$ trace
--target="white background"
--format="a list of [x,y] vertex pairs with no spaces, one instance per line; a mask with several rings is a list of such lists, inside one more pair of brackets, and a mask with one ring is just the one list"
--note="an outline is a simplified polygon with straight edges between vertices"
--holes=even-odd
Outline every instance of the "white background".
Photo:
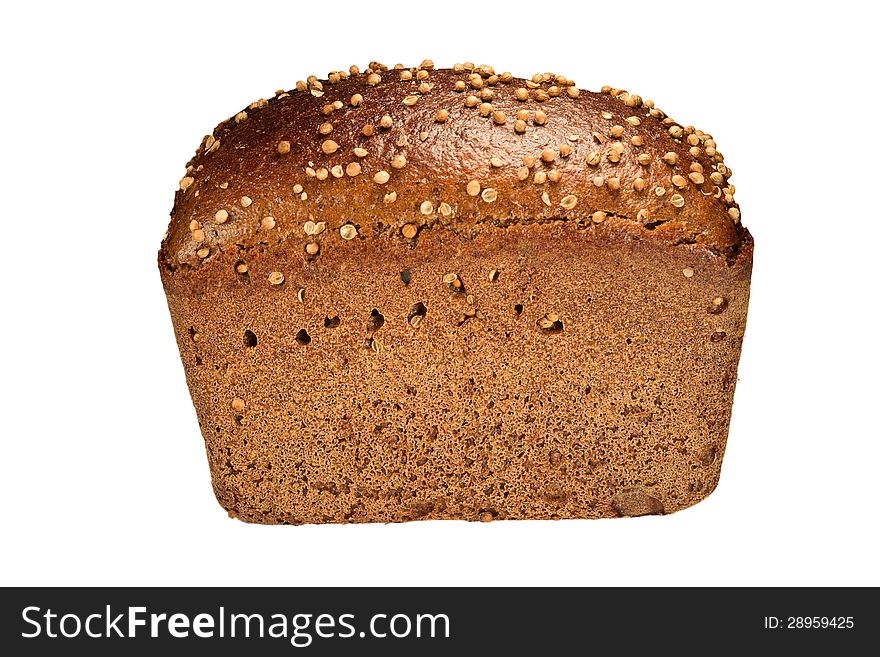
[[[878,130],[875,22],[842,1],[824,6],[697,2],[563,3],[385,2],[375,3],[218,3],[13,3],[4,9],[0,151],[3,267],[2,410],[0,583],[138,585],[880,585],[877,530],[880,503],[876,257],[878,242]],[[712,133],[731,166],[744,221],[756,237],[753,294],[729,441],[719,489],[702,504],[672,516],[624,520],[490,523],[424,522],[399,525],[262,527],[230,520],[213,499],[203,445],[185,384],[155,259],[182,170],[204,133],[246,104],[307,76],[371,61],[415,65],[427,56],[443,67],[466,59],[523,75],[551,69],[592,90],[609,83],[652,99],[676,118]]]

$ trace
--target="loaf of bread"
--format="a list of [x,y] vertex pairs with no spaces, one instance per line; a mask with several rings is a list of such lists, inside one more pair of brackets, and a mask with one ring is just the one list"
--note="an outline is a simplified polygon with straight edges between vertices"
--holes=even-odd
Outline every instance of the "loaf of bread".
[[297,83],[295,89],[251,103],[204,138],[180,183],[158,262],[187,379],[204,439],[216,498],[231,516],[257,523],[393,522],[421,519],[463,520],[589,518],[671,513],[694,504],[715,489],[724,455],[749,296],[753,240],[742,225],[729,170],[710,133],[676,123],[650,101],[615,87],[589,93],[564,76],[541,72],[526,80],[468,63],[441,70],[426,60],[414,68],[375,64]]

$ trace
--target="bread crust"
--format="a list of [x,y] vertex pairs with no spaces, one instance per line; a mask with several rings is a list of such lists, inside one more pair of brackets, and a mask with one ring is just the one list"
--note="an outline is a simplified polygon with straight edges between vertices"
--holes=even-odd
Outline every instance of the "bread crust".
[[[537,85],[517,78],[456,92],[456,83],[472,84],[467,71],[433,70],[420,82],[415,68],[411,80],[400,80],[401,70],[356,75],[335,83],[315,81],[324,90],[290,91],[253,104],[220,125],[205,138],[190,163],[176,195],[169,232],[161,247],[166,266],[202,267],[210,264],[220,251],[266,246],[303,252],[308,243],[343,242],[339,228],[352,223],[361,239],[371,239],[383,233],[403,234],[404,226],[442,228],[467,235],[481,224],[505,225],[565,220],[588,225],[596,214],[625,218],[632,229],[652,229],[655,238],[678,243],[697,243],[728,258],[735,258],[743,238],[728,169],[710,134],[674,122],[650,102],[618,89],[595,93],[557,84],[555,77]],[[322,233],[310,235],[303,228],[309,221],[326,224]],[[522,134],[516,128],[518,112],[527,117]],[[559,96],[538,97],[549,88],[559,89]],[[517,100],[517,89],[530,93],[525,101]],[[377,74],[381,80],[372,86],[365,79]],[[430,92],[418,93],[421,84],[431,84]],[[468,98],[479,98],[479,104],[468,108]]]

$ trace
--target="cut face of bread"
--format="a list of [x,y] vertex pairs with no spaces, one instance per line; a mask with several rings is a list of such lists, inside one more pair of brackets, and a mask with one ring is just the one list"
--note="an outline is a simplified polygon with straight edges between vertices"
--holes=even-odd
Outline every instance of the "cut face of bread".
[[[603,239],[568,223],[485,229],[467,241],[448,231],[423,231],[418,249],[391,238],[325,247],[321,266],[294,268],[282,253],[251,259],[248,281],[232,275],[237,256],[227,257],[222,267],[230,274],[218,285],[213,272],[165,274],[177,337],[207,449],[215,493],[229,513],[244,520],[263,523],[392,522],[419,519],[583,518],[669,513],[696,503],[715,489],[724,452],[749,292],[750,249],[732,267],[699,249],[615,237],[610,223]],[[285,274],[279,286],[268,279],[277,270]]]

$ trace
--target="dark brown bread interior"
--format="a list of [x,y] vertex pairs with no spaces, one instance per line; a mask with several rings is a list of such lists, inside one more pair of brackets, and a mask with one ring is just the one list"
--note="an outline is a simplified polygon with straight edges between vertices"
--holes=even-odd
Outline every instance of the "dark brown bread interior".
[[160,268],[188,381],[208,452],[215,493],[229,513],[253,522],[398,521],[419,518],[560,518],[667,513],[694,504],[715,488],[725,445],[748,302],[752,241],[740,223],[728,169],[709,134],[675,123],[649,102],[618,89],[587,93],[560,76],[538,75],[527,82],[485,67],[436,70],[427,61],[422,67],[333,74],[247,107],[204,139],[181,184],[160,256]]

